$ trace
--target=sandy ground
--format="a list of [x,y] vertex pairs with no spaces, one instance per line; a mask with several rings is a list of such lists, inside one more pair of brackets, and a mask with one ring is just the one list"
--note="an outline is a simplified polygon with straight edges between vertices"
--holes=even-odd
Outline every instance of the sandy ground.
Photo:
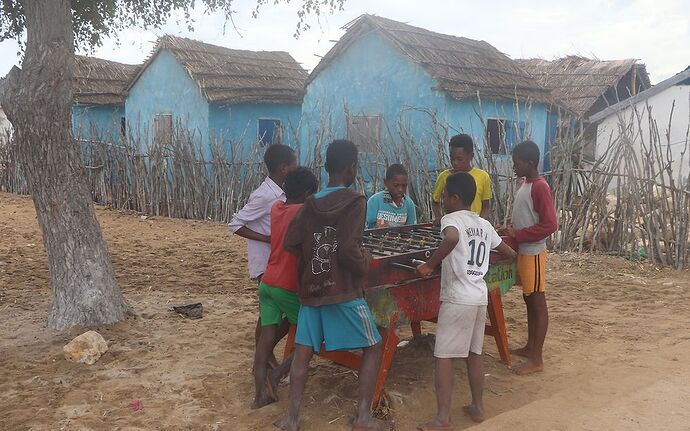
[[[43,327],[51,297],[44,253],[32,203],[28,198],[0,193],[0,430],[86,429],[180,429],[267,430],[286,407],[287,388],[279,388],[279,403],[254,412],[248,408],[252,395],[251,364],[253,352],[253,328],[258,307],[254,285],[246,279],[244,244],[221,224],[160,218],[144,218],[99,207],[97,214],[107,239],[121,288],[139,316],[112,326],[97,328],[110,344],[110,350],[93,366],[70,363],[62,358],[61,347],[82,331],[56,333]],[[662,270],[612,257],[566,254],[550,257],[548,290],[552,320],[545,351],[546,371],[538,375],[516,377],[498,361],[493,339],[486,338],[486,403],[490,419],[478,426],[471,423],[458,410],[469,398],[463,364],[459,364],[454,393],[454,424],[458,429],[474,426],[479,430],[512,429],[546,430],[651,429],[690,429],[690,308],[690,273]],[[410,430],[435,413],[432,351],[424,343],[400,348],[387,384],[396,430]],[[305,397],[303,421],[305,430],[345,430],[357,398],[355,373],[315,359]],[[504,300],[511,343],[519,346],[526,338],[525,313],[520,293],[513,288]],[[172,304],[203,302],[205,318],[191,322],[169,311]],[[134,412],[129,404],[138,399],[144,409]],[[424,331],[434,331],[433,324],[425,324]]]

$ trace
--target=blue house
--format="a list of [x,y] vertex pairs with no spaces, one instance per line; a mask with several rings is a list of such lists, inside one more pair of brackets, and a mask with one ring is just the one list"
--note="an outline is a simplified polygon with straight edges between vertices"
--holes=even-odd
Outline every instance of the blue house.
[[221,144],[227,157],[245,155],[253,148],[278,143],[294,145],[296,141],[293,130],[299,127],[306,72],[287,52],[237,50],[213,45],[194,40],[167,35],[160,38],[153,53],[143,65],[129,86],[126,102],[126,119],[130,136],[136,136],[148,145],[152,143],[168,144],[174,135],[184,132],[199,145],[205,159],[211,158],[211,144]]
[[406,159],[426,164],[426,169],[435,170],[446,164],[445,154],[448,138],[458,132],[472,135],[485,164],[487,157],[508,167],[510,148],[523,138],[530,138],[544,150],[546,136],[547,104],[550,98],[549,91],[543,88],[515,62],[486,42],[442,34],[377,16],[363,15],[346,26],[346,32],[324,57],[308,78],[307,92],[303,105],[302,142],[310,144],[302,152],[305,159],[315,156],[313,147],[325,144],[325,136],[346,136],[357,144],[364,155],[363,159],[378,158],[383,153],[392,161],[401,161],[401,152],[414,151]]
[[74,136],[85,141],[99,141],[118,142],[125,131],[125,91],[140,66],[119,63],[97,58],[77,55],[75,59],[75,64],[73,82],[73,93],[74,101],[72,109],[72,123]]

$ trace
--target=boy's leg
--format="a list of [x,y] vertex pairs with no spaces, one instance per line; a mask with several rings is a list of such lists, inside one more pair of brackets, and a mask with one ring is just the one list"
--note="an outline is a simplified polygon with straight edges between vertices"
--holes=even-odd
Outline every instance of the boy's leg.
[[464,412],[475,422],[482,422],[485,418],[483,401],[484,379],[484,370],[482,357],[481,355],[483,346],[484,334],[486,319],[486,306],[475,306],[475,312],[474,327],[472,332],[469,353],[466,359],[468,379],[472,397],[472,404],[463,407]]
[[464,407],[463,409],[470,417],[474,422],[482,422],[485,418],[483,401],[484,379],[484,370],[482,356],[471,351],[467,359],[466,358],[468,379],[472,397],[472,403]]
[[381,430],[388,429],[388,423],[374,418],[371,414],[371,406],[373,394],[375,387],[383,347],[383,343],[380,341],[374,345],[369,347],[364,347],[360,365],[358,383],[358,401],[357,416],[353,423],[353,429]]
[[418,430],[436,430],[451,429],[450,420],[450,411],[452,399],[453,377],[453,362],[452,358],[436,358],[435,375],[435,388],[437,404],[437,413],[435,418],[418,426]]
[[521,348],[513,349],[511,351],[512,354],[526,358],[529,357],[530,353],[533,349],[534,339],[534,314],[532,308],[528,304],[529,295],[523,295],[523,299],[525,303],[527,312],[528,337],[525,346]]
[[526,298],[528,312],[531,311],[533,318],[532,348],[529,353],[527,360],[514,369],[515,373],[519,375],[524,375],[533,373],[543,371],[543,360],[542,356],[543,346],[548,328],[548,310],[544,292],[534,292]]
[[301,401],[308,377],[308,364],[314,352],[319,350],[323,341],[323,323],[321,307],[315,307],[303,306],[299,311],[295,341],[295,349],[293,353],[292,364],[290,370],[290,387],[289,394],[290,398],[287,416],[274,422],[275,426],[284,430],[295,431],[299,429],[299,412]]
[[256,393],[251,409],[257,409],[277,401],[277,397],[273,391],[273,386],[267,382],[268,374],[267,365],[268,367],[268,358],[273,349],[276,330],[276,325],[262,326],[261,334],[256,347],[254,362],[254,374]]
[[287,416],[275,422],[274,425],[282,430],[293,431],[299,430],[299,412],[301,401],[308,377],[308,365],[313,354],[312,347],[299,344],[295,344],[294,357],[290,371],[289,409]]

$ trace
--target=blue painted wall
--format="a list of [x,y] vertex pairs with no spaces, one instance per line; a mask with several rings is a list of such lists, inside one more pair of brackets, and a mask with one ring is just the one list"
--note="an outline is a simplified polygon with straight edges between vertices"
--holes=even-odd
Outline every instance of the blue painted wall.
[[[482,101],[470,100],[458,101],[435,89],[438,85],[421,67],[413,63],[392,44],[378,33],[374,32],[359,39],[336,59],[309,84],[303,105],[302,114],[301,153],[303,162],[313,157],[313,148],[320,140],[324,147],[331,138],[346,136],[346,111],[353,115],[381,115],[384,120],[381,140],[398,139],[396,127],[400,121],[410,130],[414,140],[421,145],[427,145],[429,169],[437,169],[437,139],[438,129],[434,130],[433,115],[440,122],[451,126],[450,135],[462,132],[472,135],[479,146],[484,142],[484,124],[476,112],[481,112],[484,119],[495,118],[525,122],[528,136],[539,145],[543,153],[546,136],[547,106],[542,104],[534,104],[529,107],[509,101]],[[497,158],[509,161],[509,156],[496,156]]]
[[211,104],[209,110],[209,128],[211,139],[218,139],[224,143],[226,154],[229,156],[239,148],[242,148],[242,157],[247,157],[251,150],[257,150],[258,137],[258,119],[265,119],[279,120],[283,129],[283,143],[294,147],[296,143],[296,135],[300,127],[301,105],[297,104],[266,104],[247,103],[233,105]]
[[120,138],[121,117],[125,116],[125,111],[124,106],[111,105],[97,106],[74,104],[72,108],[72,124],[73,134],[75,138],[83,140],[93,140],[113,142],[118,142]]
[[130,137],[140,138],[145,147],[152,142],[154,116],[158,114],[172,114],[174,127],[179,124],[186,128],[192,135],[207,155],[208,149],[209,105],[198,86],[183,68],[169,52],[162,50],[148,66],[130,90],[125,103],[128,132]]

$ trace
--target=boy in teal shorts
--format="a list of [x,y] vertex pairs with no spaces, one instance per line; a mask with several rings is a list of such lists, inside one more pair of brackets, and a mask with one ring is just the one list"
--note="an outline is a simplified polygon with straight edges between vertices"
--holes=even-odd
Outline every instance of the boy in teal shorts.
[[280,428],[291,431],[299,430],[299,408],[308,376],[308,364],[314,352],[319,352],[323,343],[327,351],[363,349],[359,375],[359,383],[357,415],[352,424],[352,430],[386,430],[390,424],[372,417],[370,410],[378,365],[382,349],[381,339],[370,311],[363,297],[364,278],[368,268],[368,258],[362,246],[366,202],[364,196],[349,189],[356,179],[358,152],[357,148],[351,141],[335,140],[327,148],[325,168],[329,175],[328,186],[312,197],[308,198],[289,226],[285,239],[285,248],[300,258],[298,294],[302,305],[298,319],[295,350],[290,376],[290,399],[288,415],[274,424]]
[[318,188],[318,182],[315,176],[309,169],[302,167],[288,173],[283,186],[286,199],[284,203],[280,201],[275,202],[271,209],[271,236],[270,241],[271,251],[267,265],[259,287],[260,322],[262,327],[255,354],[254,363],[256,393],[252,408],[256,409],[277,401],[275,388],[278,381],[290,367],[291,357],[272,371],[268,371],[268,362],[275,346],[282,337],[277,336],[279,326],[285,316],[290,324],[296,324],[300,305],[297,293],[297,257],[287,252],[282,245],[289,224],[307,197],[315,193]]

